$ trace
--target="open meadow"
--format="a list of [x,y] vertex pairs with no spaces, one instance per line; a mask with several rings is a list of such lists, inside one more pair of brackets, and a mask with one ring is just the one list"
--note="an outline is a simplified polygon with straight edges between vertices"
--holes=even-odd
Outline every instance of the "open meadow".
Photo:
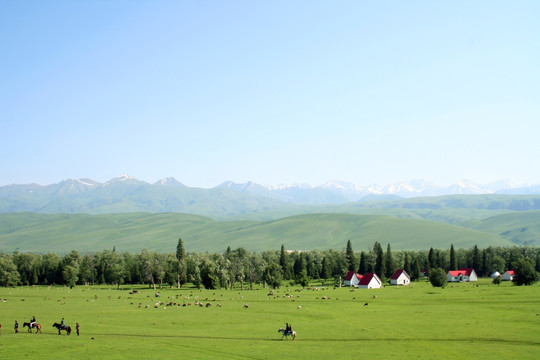
[[[103,286],[51,287],[40,286],[32,287],[0,288],[0,354],[3,359],[27,358],[86,359],[214,358],[235,359],[350,359],[354,358],[373,359],[537,359],[540,355],[540,285],[519,287],[506,283],[494,286],[490,280],[483,279],[476,283],[449,284],[445,289],[434,288],[424,280],[407,287],[387,287],[380,289],[358,289],[315,286],[305,289],[284,286],[276,290],[259,288],[254,290],[199,290],[190,286],[179,289],[152,290],[145,286],[116,288]],[[42,326],[43,334],[30,334],[21,326],[34,315]],[[297,333],[296,341],[282,339],[277,328],[284,327],[288,321]],[[52,325],[63,317],[73,329],[69,337],[64,331],[60,337]],[[19,334],[15,334],[13,328],[15,319],[19,321]],[[81,336],[75,334],[76,321],[81,325]]]

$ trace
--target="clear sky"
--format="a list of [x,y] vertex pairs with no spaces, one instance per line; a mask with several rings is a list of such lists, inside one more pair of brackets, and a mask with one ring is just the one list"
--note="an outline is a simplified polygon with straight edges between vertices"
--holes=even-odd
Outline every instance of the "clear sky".
[[188,186],[212,187],[228,180],[243,182],[251,180],[260,184],[305,183],[318,186],[331,179],[366,185],[421,179],[447,185],[465,178],[484,184],[502,179],[531,184],[540,184],[540,1],[132,1],[16,1],[0,0],[0,185],[30,183],[48,184],[71,178],[88,177],[102,182],[125,173],[150,183],[171,175]]

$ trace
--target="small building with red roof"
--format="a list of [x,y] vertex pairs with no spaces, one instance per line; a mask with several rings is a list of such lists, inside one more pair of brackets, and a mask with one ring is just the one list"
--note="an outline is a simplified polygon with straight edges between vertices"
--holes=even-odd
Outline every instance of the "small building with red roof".
[[515,275],[515,274],[514,270],[509,270],[507,271],[501,275],[501,280],[506,281],[512,281]]
[[354,286],[358,285],[359,282],[362,277],[362,275],[358,274],[357,275],[353,270],[349,271],[345,277],[344,282],[344,286]]
[[390,284],[393,285],[409,285],[410,283],[410,277],[408,273],[403,269],[399,269],[394,273],[390,280]]
[[382,280],[374,273],[368,273],[361,277],[361,278],[358,284],[358,288],[365,288],[370,289],[377,288],[381,288],[382,284]]
[[448,282],[467,282],[476,281],[478,280],[477,275],[474,269],[470,268],[466,268],[468,269],[451,270],[447,272],[447,276]]

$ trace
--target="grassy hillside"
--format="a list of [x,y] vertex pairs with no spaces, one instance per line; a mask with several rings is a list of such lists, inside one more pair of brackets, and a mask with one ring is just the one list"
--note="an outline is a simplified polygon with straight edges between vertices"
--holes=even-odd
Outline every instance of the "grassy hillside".
[[464,226],[476,230],[496,234],[517,244],[523,244],[536,246],[540,246],[540,211],[531,211],[527,212],[516,212],[492,217],[482,220],[468,221],[461,224]]
[[391,244],[393,249],[407,250],[433,248],[449,248],[452,243],[458,248],[469,248],[476,243],[479,247],[512,245],[511,241],[493,233],[446,224],[426,221],[375,215],[335,214],[311,214],[294,216],[272,221],[227,221],[219,222],[203,216],[174,213],[138,213],[95,215],[78,214],[62,215],[53,215],[29,213],[0,214],[0,251],[10,252],[15,250],[24,251],[64,253],[73,249],[85,252],[115,248],[119,251],[137,252],[145,248],[158,251],[174,251],[178,238],[182,237],[187,251],[222,251],[228,246],[235,248],[241,246],[254,251],[277,249],[283,244],[289,249],[307,250],[312,249],[342,249],[349,238],[355,250],[368,249],[375,241]]

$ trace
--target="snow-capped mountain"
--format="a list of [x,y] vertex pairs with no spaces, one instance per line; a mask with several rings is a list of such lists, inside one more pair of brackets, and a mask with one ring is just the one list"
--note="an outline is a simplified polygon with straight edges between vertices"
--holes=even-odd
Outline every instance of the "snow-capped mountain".
[[157,182],[154,183],[154,185],[166,186],[173,187],[185,187],[185,185],[174,178],[172,177],[168,177],[157,181]]
[[471,181],[464,180],[445,187],[421,180],[382,185],[359,186],[350,182],[330,181],[322,185],[314,187],[306,184],[283,184],[275,186],[265,186],[253,182],[237,183],[229,181],[211,189],[196,188],[188,187],[172,177],[162,179],[152,184],[129,175],[125,174],[103,183],[87,178],[64,180],[58,183],[44,186],[36,184],[1,186],[0,191],[0,212],[19,212],[24,211],[48,213],[72,213],[76,212],[99,213],[126,212],[186,212],[220,216],[281,208],[289,204],[318,205],[333,205],[352,202],[463,194],[522,194],[531,195],[540,194],[540,185],[524,187],[517,187],[506,180],[488,185],[478,185]]
[[330,181],[322,185],[314,187],[305,184],[295,185],[263,186],[251,182],[240,184],[229,181],[219,186],[236,191],[272,197],[284,201],[294,203],[335,203],[351,201],[359,201],[367,197],[371,199],[375,196],[393,196],[406,198],[451,195],[508,193],[517,194],[521,193],[528,194],[540,193],[539,186],[535,187],[519,188],[508,181],[501,181],[485,185],[480,185],[468,180],[463,180],[449,186],[440,186],[434,183],[421,180],[411,180],[413,181],[381,185],[374,184],[366,186],[360,186],[349,182],[337,181]]

